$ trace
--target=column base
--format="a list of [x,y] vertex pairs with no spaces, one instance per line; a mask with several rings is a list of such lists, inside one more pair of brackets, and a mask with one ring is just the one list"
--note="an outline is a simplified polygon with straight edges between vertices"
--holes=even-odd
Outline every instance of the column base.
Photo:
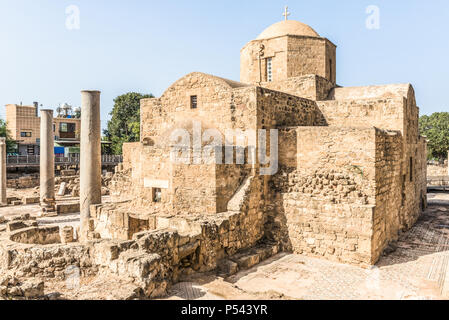
[[54,200],[48,200],[40,203],[41,209],[41,216],[51,217],[52,216],[56,216],[58,215],[56,209],[56,201]]

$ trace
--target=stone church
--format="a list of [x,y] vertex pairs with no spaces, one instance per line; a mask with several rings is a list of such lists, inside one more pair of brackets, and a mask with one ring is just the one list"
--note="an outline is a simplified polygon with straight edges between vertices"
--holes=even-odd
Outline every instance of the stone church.
[[[135,234],[147,230],[175,229],[182,235],[197,234],[196,246],[203,254],[199,263],[214,265],[214,261],[264,242],[276,243],[283,250],[358,265],[374,265],[391,241],[414,224],[426,206],[426,141],[418,132],[419,109],[416,104],[414,90],[410,84],[357,87],[339,87],[336,82],[336,45],[321,36],[309,26],[297,21],[285,20],[271,26],[241,49],[240,82],[198,72],[188,74],[169,87],[160,98],[142,99],[141,104],[141,142],[124,144],[124,169],[116,175],[112,194],[116,200],[127,201],[126,210],[100,210],[93,213],[94,229],[104,238],[132,239]],[[216,129],[224,135],[228,129],[244,132],[262,130],[277,131],[277,140],[269,139],[270,147],[277,143],[278,157],[275,175],[263,175],[261,160],[227,163],[216,161],[200,163],[191,162],[181,163],[171,161],[170,132],[180,127],[192,133],[195,129],[194,122],[201,124],[200,135],[207,129]],[[220,219],[215,233],[205,241],[204,226]],[[243,150],[248,156],[250,147]]]

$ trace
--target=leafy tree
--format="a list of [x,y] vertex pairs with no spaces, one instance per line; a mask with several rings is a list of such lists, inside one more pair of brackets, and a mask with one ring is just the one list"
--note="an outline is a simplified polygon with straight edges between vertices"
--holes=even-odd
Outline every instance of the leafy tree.
[[13,152],[14,152],[16,148],[16,144],[12,139],[12,137],[10,131],[8,130],[6,122],[2,119],[0,119],[0,137],[4,137],[6,138],[7,150],[8,153]]
[[107,128],[104,132],[105,140],[111,142],[110,151],[114,154],[122,154],[122,147],[124,142],[136,142],[140,140],[140,99],[153,98],[154,96],[150,94],[144,94],[131,92],[126,94],[118,96],[114,101],[114,107],[111,113],[111,119],[108,123]]
[[429,159],[435,159],[442,160],[446,159],[448,155],[449,145],[449,112],[442,112],[438,113],[434,113],[430,116],[424,115],[419,120],[420,134],[428,138],[428,155]]

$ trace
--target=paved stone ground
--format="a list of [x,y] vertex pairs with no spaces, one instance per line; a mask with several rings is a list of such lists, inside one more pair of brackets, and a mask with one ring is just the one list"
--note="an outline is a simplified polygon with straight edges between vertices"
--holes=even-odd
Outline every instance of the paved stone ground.
[[202,277],[178,284],[173,287],[169,299],[294,299],[317,300],[339,299],[348,300],[373,299],[411,299],[415,300],[446,299],[443,288],[448,288],[449,277],[447,273],[449,260],[449,194],[429,194],[429,207],[415,226],[408,232],[401,235],[398,242],[390,247],[390,253],[383,256],[375,267],[366,269],[293,254],[280,254],[249,270],[241,272],[224,280],[214,276]]

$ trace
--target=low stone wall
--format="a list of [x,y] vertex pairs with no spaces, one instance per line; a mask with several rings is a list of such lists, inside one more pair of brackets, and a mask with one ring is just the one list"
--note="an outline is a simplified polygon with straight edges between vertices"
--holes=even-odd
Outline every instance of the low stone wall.
[[89,251],[91,247],[90,245],[84,245],[77,243],[64,245],[60,244],[39,245],[33,244],[22,244],[11,241],[2,241],[0,248],[0,269],[4,272],[13,272],[19,277],[40,277],[46,279],[50,279],[55,278],[63,280],[67,278],[69,272],[74,268],[79,269],[80,275],[95,275],[98,270],[91,264]]
[[432,177],[449,176],[449,168],[447,164],[438,165],[434,164],[428,164],[427,167],[427,175],[428,177]]
[[12,179],[8,179],[7,182],[7,187],[9,188],[20,189],[33,188],[39,186],[40,180],[39,181],[39,176],[40,175],[36,174],[35,175],[31,175],[27,176],[19,177]]
[[33,227],[19,230],[10,234],[9,239],[12,241],[24,244],[43,244],[41,245],[61,243],[59,232],[59,226],[54,227]]
[[80,212],[80,203],[78,202],[74,203],[62,204],[57,204],[56,206],[56,210],[58,214],[76,213]]

